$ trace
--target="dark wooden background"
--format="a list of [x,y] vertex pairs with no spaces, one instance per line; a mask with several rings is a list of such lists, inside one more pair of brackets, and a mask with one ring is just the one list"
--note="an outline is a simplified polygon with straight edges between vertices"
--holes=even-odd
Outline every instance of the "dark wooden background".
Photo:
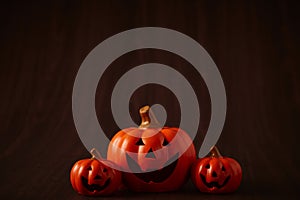
[[[78,137],[73,121],[71,105],[72,89],[76,74],[83,60],[94,47],[107,38],[117,33],[133,28],[147,26],[165,27],[179,31],[198,41],[210,54],[219,68],[225,84],[228,101],[228,110],[225,126],[218,144],[223,153],[239,160],[243,168],[243,180],[240,188],[236,193],[229,195],[205,195],[198,192],[189,181],[181,191],[175,193],[153,194],[137,194],[126,192],[109,199],[136,198],[154,199],[168,198],[181,199],[185,198],[204,199],[252,199],[299,198],[300,164],[298,147],[300,111],[299,13],[300,7],[297,1],[130,1],[63,1],[43,3],[37,1],[8,1],[0,5],[0,84],[0,119],[1,129],[0,164],[0,199],[86,199],[74,193],[69,182],[69,171],[74,161],[90,156]],[[210,114],[209,96],[201,77],[193,76],[193,72],[185,61],[172,54],[166,52],[145,50],[130,53],[117,59],[108,70],[109,74],[98,84],[110,94],[114,82],[126,71],[126,67],[153,61],[165,63],[180,70],[193,84],[201,103],[201,122],[198,138],[205,132]],[[171,94],[165,88],[153,86],[142,88],[133,95],[131,108],[133,119],[138,120],[136,111],[141,104],[161,103],[167,106],[168,112],[178,112],[178,104]],[[113,134],[117,130],[108,108],[109,99],[97,95],[96,104],[99,120],[106,130]],[[179,119],[170,117],[167,123],[176,125]],[[196,142],[197,150],[200,145]]]

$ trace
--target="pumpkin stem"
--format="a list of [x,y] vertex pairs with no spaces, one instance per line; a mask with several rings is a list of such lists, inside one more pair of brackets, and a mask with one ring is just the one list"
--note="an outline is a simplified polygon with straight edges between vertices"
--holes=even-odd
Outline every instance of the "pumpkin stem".
[[147,128],[151,127],[154,128],[161,127],[161,126],[154,114],[150,108],[151,107],[147,105],[143,107],[142,106],[139,111],[141,118],[142,121],[139,127],[140,128]]
[[94,149],[91,149],[90,154],[92,155],[92,159],[96,159],[100,161],[103,160],[102,156],[101,155],[97,149],[96,148],[92,148]]
[[222,156],[219,151],[217,147],[215,146],[213,146],[210,151],[211,157],[217,158],[221,158]]

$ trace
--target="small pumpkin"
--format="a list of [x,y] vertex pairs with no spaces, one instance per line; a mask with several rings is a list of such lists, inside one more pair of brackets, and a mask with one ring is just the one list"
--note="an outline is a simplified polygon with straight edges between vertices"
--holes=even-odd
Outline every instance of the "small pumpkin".
[[89,159],[85,159],[77,161],[73,166],[70,173],[70,179],[72,186],[76,192],[83,195],[92,196],[105,196],[110,195],[117,191],[121,185],[121,172],[118,171],[107,166],[111,166],[114,164],[110,162],[112,161],[102,160],[100,161],[93,156],[93,157]]
[[[130,128],[119,131],[112,139],[108,148],[107,159],[111,160],[128,172],[124,173],[123,174],[125,184],[130,190],[141,192],[163,192],[176,190],[182,186],[189,177],[189,171],[192,164],[196,159],[195,149],[192,141],[188,134],[179,128],[161,127],[152,113],[149,106],[146,106],[140,109],[140,114],[142,121],[141,125],[137,128]],[[177,136],[176,141],[174,138]],[[158,152],[162,149],[161,153]],[[155,169],[151,171],[150,169]]]
[[191,177],[192,181],[197,188],[202,192],[211,193],[228,193],[233,192],[238,189],[241,182],[242,176],[242,172],[240,164],[235,160],[231,158],[222,156],[217,148],[215,146],[210,150],[211,156],[207,157],[197,160],[193,165],[191,171]]

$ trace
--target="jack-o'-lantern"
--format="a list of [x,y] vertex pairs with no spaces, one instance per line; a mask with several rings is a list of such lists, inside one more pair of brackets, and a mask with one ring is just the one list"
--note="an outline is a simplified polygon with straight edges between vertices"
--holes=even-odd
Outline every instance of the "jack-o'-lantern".
[[127,172],[123,174],[125,184],[130,189],[134,191],[147,192],[161,192],[177,190],[179,188],[185,183],[189,176],[189,171],[192,164],[196,159],[195,149],[192,141],[188,134],[179,128],[172,128],[166,127],[158,128],[159,124],[148,105],[140,109],[140,114],[142,121],[141,125],[137,128],[129,128],[119,131],[112,139],[109,145],[108,150],[107,159],[112,161],[127,171]]
[[191,178],[194,184],[201,192],[212,193],[229,193],[237,190],[240,184],[242,177],[242,171],[240,166],[238,162],[231,158],[221,156],[221,155],[216,146],[211,149],[211,156],[200,159],[195,162],[192,167],[191,172]]
[[90,196],[103,196],[110,195],[119,189],[121,185],[121,172],[118,171],[109,167],[113,165],[112,161],[103,160],[99,161],[94,156],[89,159],[85,159],[77,161],[73,166],[70,173],[70,180],[73,187],[75,191],[76,191],[80,194]]

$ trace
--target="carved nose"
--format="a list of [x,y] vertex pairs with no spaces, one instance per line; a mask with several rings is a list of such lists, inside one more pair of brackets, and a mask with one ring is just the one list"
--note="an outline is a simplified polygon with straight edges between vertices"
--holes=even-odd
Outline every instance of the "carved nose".
[[217,173],[214,171],[213,170],[212,177],[217,177]]
[[150,149],[146,155],[145,157],[148,158],[156,158],[153,152],[152,148],[150,148]]
[[99,180],[103,178],[99,175],[98,175],[93,179],[97,180],[98,179]]

